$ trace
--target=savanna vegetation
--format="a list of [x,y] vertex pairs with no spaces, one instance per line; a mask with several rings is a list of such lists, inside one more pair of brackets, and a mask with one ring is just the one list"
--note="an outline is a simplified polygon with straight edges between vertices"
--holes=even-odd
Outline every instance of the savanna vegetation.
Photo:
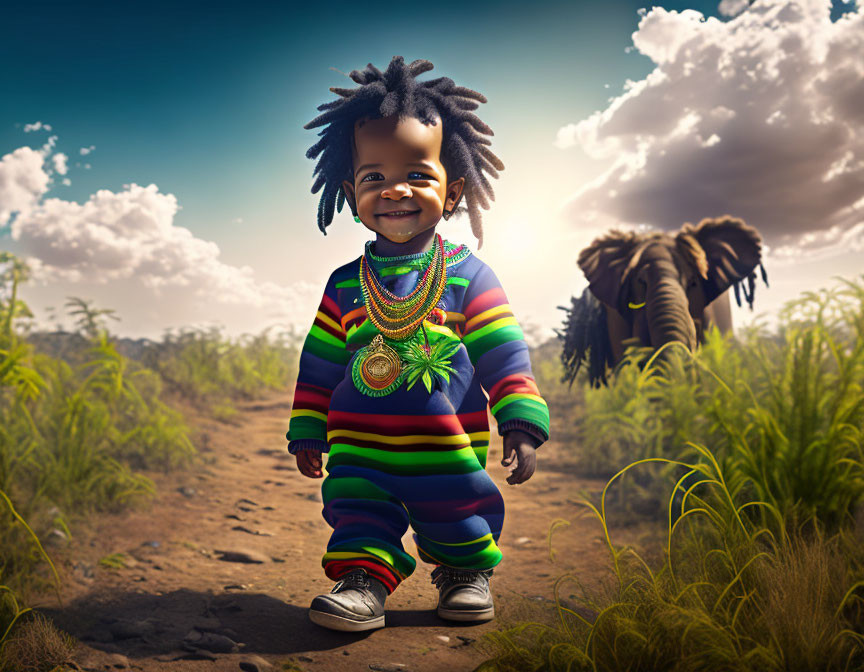
[[[227,420],[234,416],[236,400],[255,397],[268,389],[285,389],[293,379],[300,346],[293,331],[273,338],[268,332],[231,341],[215,330],[166,334],[161,343],[114,338],[107,329],[107,319],[118,319],[111,309],[97,309],[81,298],[70,298],[65,309],[76,325],[75,332],[30,333],[31,312],[19,292],[29,278],[28,266],[10,253],[0,253],[0,540],[0,670],[23,669],[21,660],[37,660],[26,669],[52,669],[68,655],[69,641],[25,606],[29,591],[52,584],[59,588],[60,577],[42,543],[47,537],[61,544],[73,535],[78,524],[93,511],[115,510],[145,502],[156,493],[147,471],[190,468],[199,462],[192,436],[176,401],[182,398],[217,419]],[[40,647],[45,649],[47,657],[37,661]]]
[[[555,586],[555,609],[548,620],[520,623],[484,638],[490,657],[477,671],[753,671],[864,670],[864,313],[864,282],[851,280],[834,289],[808,293],[784,308],[775,331],[755,326],[730,339],[714,333],[694,356],[671,345],[656,353],[631,350],[607,388],[593,389],[581,374],[569,390],[551,356],[561,349],[549,342],[537,351],[535,370],[561,440],[569,443],[583,474],[608,478],[599,502],[586,497],[581,503],[605,534],[615,580],[598,588],[586,588],[577,576],[561,576]],[[649,564],[635,549],[616,545],[608,529],[614,517],[625,520],[663,515],[666,531],[658,561]],[[554,551],[554,533],[568,522],[557,520],[549,537]]]
[[[606,388],[592,388],[582,374],[571,387],[562,380],[561,345],[552,339],[533,349],[533,370],[552,413],[554,438],[569,447],[580,474],[609,480],[599,501],[585,497],[583,509],[606,535],[614,581],[597,588],[583,585],[578,576],[561,576],[555,586],[555,609],[538,622],[523,622],[485,637],[486,671],[798,670],[864,670],[864,428],[864,281],[825,291],[807,294],[784,308],[776,328],[752,327],[729,339],[713,333],[694,356],[669,346],[659,353],[632,350]],[[26,607],[28,591],[61,582],[46,540],[63,543],[90,512],[134,506],[154,496],[153,471],[190,468],[199,462],[192,433],[178,408],[191,406],[230,423],[238,401],[290,386],[295,376],[300,340],[294,332],[227,339],[216,329],[167,333],[160,342],[115,338],[106,327],[116,314],[71,297],[65,311],[77,323],[74,332],[31,333],[29,309],[18,295],[30,271],[10,253],[0,256],[0,669],[61,670],[74,643]],[[666,533],[655,558],[615,544],[609,525],[657,517],[663,515]],[[568,521],[557,521],[550,533],[550,549]]]

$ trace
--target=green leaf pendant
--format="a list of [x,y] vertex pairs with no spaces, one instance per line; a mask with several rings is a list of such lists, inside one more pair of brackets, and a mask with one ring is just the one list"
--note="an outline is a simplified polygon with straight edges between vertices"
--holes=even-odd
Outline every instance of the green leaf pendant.
[[398,345],[397,349],[403,362],[403,367],[408,383],[407,389],[411,389],[418,379],[422,381],[427,390],[431,395],[433,387],[439,384],[439,378],[449,382],[449,372],[456,372],[450,364],[450,358],[458,349],[460,342],[440,340],[430,346],[421,342],[419,329],[415,337]]
[[352,364],[352,379],[357,389],[365,395],[378,397],[390,394],[405,382],[409,391],[420,379],[429,394],[444,381],[450,382],[450,373],[456,373],[449,359],[459,350],[460,340],[441,339],[429,345],[425,327],[417,330],[413,336],[403,341],[391,341],[378,334],[373,338],[372,342],[359,351]]

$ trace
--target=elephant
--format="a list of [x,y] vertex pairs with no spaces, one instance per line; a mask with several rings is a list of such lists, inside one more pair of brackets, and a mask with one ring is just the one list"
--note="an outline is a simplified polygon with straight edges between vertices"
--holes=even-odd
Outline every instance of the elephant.
[[714,324],[724,333],[733,328],[728,288],[733,287],[737,303],[741,305],[741,292],[752,310],[757,266],[767,287],[767,276],[762,262],[761,235],[739,218],[726,215],[716,218],[705,218],[696,226],[686,222],[678,233],[641,233],[613,230],[595,240],[578,255],[578,264],[590,284],[579,299],[572,298],[570,308],[558,307],[569,312],[562,331],[555,331],[564,343],[562,354],[566,380],[572,383],[581,365],[587,362],[590,385],[606,384],[606,367],[613,367],[622,359],[627,346],[639,344],[656,348],[671,341],[681,342],[692,351],[704,340],[706,330]]

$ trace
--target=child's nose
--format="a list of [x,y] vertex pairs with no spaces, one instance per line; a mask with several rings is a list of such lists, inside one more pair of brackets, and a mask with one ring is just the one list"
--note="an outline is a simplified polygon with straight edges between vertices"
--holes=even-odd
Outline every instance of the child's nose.
[[407,182],[401,182],[382,190],[381,197],[396,200],[412,196],[411,189]]

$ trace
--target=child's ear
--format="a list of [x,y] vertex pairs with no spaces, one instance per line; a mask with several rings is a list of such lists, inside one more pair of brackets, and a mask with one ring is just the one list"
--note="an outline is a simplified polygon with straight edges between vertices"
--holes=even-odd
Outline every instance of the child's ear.
[[447,188],[447,193],[444,208],[447,212],[454,212],[461,199],[463,193],[465,180],[465,177],[461,177],[450,183]]
[[356,205],[354,185],[352,182],[346,180],[342,182],[342,187],[345,194],[345,197],[353,214],[357,214]]

